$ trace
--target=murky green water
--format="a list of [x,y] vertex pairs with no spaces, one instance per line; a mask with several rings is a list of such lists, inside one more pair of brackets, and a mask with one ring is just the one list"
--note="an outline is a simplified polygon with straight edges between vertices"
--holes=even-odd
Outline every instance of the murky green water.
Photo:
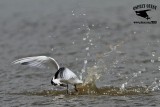
[[[142,106],[140,107],[160,106],[160,97],[159,93],[160,83],[160,40],[159,21],[160,13],[158,4],[158,0],[150,1],[135,1],[121,0],[117,1],[95,0],[90,1],[88,0],[83,1],[73,0],[68,1],[64,0],[55,1],[49,0],[1,0],[0,5],[0,73],[0,106],[5,107],[48,107],[75,106],[116,107],[133,107]],[[78,86],[78,94],[70,85],[70,94],[66,95],[66,87],[55,87],[50,84],[50,81],[56,70],[52,69],[44,69],[30,68],[25,66],[13,65],[10,63],[18,58],[37,55],[46,55],[54,58],[59,62],[61,66],[65,66],[69,68],[82,78],[85,82],[82,86]],[[132,8],[136,5],[142,3],[149,3],[157,5],[157,10],[151,12],[152,18],[158,22],[156,25],[147,24],[143,25],[133,23],[136,19],[141,20],[145,20],[135,15],[135,13]]]

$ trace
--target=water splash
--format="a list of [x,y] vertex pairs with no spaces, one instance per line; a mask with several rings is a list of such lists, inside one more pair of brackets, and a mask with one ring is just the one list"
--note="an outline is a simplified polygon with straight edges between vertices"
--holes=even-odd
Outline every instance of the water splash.
[[80,79],[83,80],[83,76],[82,78],[83,74],[84,72],[85,74],[87,63],[89,61],[85,60],[84,59],[84,64],[82,70],[81,69]]
[[150,91],[146,91],[146,87],[137,87],[139,86],[132,87],[128,87],[124,90],[122,90],[118,87],[105,87],[97,88],[95,84],[85,84],[87,85],[82,85],[77,87],[78,91],[79,92],[72,91],[71,90],[69,94],[66,94],[66,90],[44,90],[37,92],[38,91],[34,92],[29,92],[29,91],[18,93],[9,93],[7,94],[18,95],[26,95],[35,96],[33,95],[40,96],[62,96],[64,97],[70,95],[103,95],[120,96],[137,95],[146,94],[146,95],[150,94]]
[[153,91],[160,90],[160,79],[159,81],[156,77],[155,79],[150,86],[147,87],[146,92],[151,91]]
[[141,71],[136,72],[138,73],[133,73],[132,77],[130,77],[128,81],[122,84],[120,88],[121,90],[125,90],[128,84],[129,83],[135,78],[142,73],[141,72]]
[[84,84],[82,85],[91,84],[95,84],[95,81],[99,79],[101,75],[102,74],[98,73],[98,67],[96,66],[92,66],[94,67],[88,67],[87,70],[87,76],[85,77]]
[[[154,84],[157,84],[157,79],[155,79],[155,80],[151,86],[147,87],[137,86],[131,87],[127,86],[128,84],[129,83],[140,74],[141,74],[141,71],[136,72],[138,73],[133,73],[133,76],[126,82],[121,85],[121,87],[105,86],[103,86],[99,88],[96,85],[96,81],[101,77],[101,73],[98,72],[102,69],[101,68],[100,66],[87,67],[86,69],[87,61],[88,60],[84,60],[84,64],[81,74],[80,78],[82,79],[84,79],[84,83],[81,85],[77,85],[77,88],[78,92],[75,92],[72,88],[72,91],[71,89],[69,95],[104,95],[118,96],[135,95],[146,94],[150,94],[150,92],[153,91],[149,89],[156,89],[158,86]],[[17,93],[13,93],[11,94],[22,95],[27,95],[48,96],[60,96],[65,95],[62,98],[66,96],[69,96],[66,94],[66,90],[43,90],[39,92],[27,92]],[[85,76],[85,80],[84,78],[82,78],[82,74],[86,72],[88,74]]]

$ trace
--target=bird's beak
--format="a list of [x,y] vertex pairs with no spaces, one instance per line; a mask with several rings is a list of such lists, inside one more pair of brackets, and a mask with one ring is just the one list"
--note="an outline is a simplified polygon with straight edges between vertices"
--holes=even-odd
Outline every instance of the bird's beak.
[[60,84],[60,86],[67,87],[67,85],[65,84]]

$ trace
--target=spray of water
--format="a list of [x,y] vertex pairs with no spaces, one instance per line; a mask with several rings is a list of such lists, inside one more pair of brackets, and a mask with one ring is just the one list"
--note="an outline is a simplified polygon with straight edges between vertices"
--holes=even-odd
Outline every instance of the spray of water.
[[82,77],[86,70],[87,62],[87,60],[84,60],[84,64],[82,70],[81,69],[80,79],[83,80],[83,77]]
[[139,75],[141,74],[141,71],[136,72],[138,73],[133,73],[132,77],[130,78],[129,79],[129,80],[122,84],[120,88],[122,90],[124,90],[129,83]]
[[101,74],[98,73],[98,67],[96,66],[92,66],[94,67],[88,67],[87,70],[87,77],[86,75],[85,79],[83,86],[84,85],[93,83],[91,84],[95,84],[95,81],[99,79],[101,75]]

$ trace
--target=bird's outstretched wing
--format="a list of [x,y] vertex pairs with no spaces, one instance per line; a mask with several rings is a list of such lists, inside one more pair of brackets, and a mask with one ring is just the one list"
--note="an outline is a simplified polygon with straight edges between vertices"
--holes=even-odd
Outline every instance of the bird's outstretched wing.
[[47,68],[51,66],[51,67],[55,67],[58,71],[59,67],[60,69],[59,65],[56,60],[50,57],[44,56],[35,56],[31,57],[27,57],[16,60],[11,63],[15,64],[28,65],[28,66],[42,68]]

